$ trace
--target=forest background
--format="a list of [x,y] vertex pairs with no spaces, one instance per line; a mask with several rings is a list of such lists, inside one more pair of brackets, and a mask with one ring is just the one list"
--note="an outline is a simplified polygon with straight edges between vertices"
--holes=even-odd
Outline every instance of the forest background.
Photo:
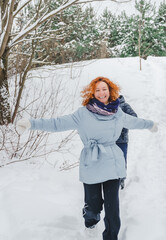
[[[74,5],[59,14],[49,22],[45,23],[37,30],[37,34],[41,37],[36,39],[40,42],[39,43],[35,51],[35,58],[37,62],[40,59],[44,63],[59,64],[99,58],[122,57],[132,57],[140,55],[141,57],[146,59],[149,56],[166,56],[166,45],[165,41],[166,27],[166,5],[164,0],[158,7],[150,1],[144,0],[137,0],[135,3],[135,14],[127,15],[125,11],[117,13],[112,13],[112,10],[107,7],[100,15],[95,14],[95,9],[91,6]],[[26,24],[32,17],[35,13],[37,7],[29,5],[18,19],[17,26],[21,28],[21,26]],[[62,5],[62,0],[58,1],[50,1],[48,6],[50,11],[57,8]],[[28,44],[24,42],[19,46],[20,50],[26,54],[29,50]]]

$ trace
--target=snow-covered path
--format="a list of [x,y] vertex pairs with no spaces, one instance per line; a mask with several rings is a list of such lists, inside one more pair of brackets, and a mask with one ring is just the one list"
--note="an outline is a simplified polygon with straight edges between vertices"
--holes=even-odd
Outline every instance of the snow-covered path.
[[[120,197],[121,219],[122,225],[120,233],[119,240],[162,240],[166,239],[166,150],[166,114],[165,110],[166,94],[166,58],[148,58],[148,60],[143,62],[143,68],[142,72],[139,71],[138,58],[129,58],[127,59],[106,59],[90,62],[83,67],[68,69],[60,70],[59,75],[63,75],[65,80],[71,76],[72,84],[70,84],[73,90],[75,85],[73,81],[80,81],[80,89],[96,76],[105,76],[117,82],[121,87],[121,92],[125,95],[127,101],[137,113],[139,117],[150,119],[160,123],[159,130],[156,134],[146,130],[136,130],[130,131],[130,141],[128,155],[128,175],[125,189],[120,192]],[[83,203],[83,190],[82,185],[78,180],[78,167],[67,171],[61,171],[51,166],[44,160],[35,164],[26,162],[10,165],[0,169],[0,240],[81,240],[85,239],[83,221],[81,214]],[[104,230],[103,221],[99,222],[99,236],[94,240],[102,240],[101,232]]]
[[[122,215],[123,228],[121,232],[121,240],[133,239],[136,240],[142,239],[151,240],[163,240],[166,236],[166,231],[165,227],[166,221],[166,173],[166,150],[165,146],[166,140],[166,116],[165,112],[166,88],[166,69],[163,64],[157,62],[151,59],[151,63],[146,66],[150,70],[146,72],[148,81],[142,81],[142,90],[145,90],[149,94],[144,94],[144,101],[141,100],[136,102],[141,110],[140,112],[142,116],[146,115],[147,118],[153,119],[157,122],[160,123],[158,132],[154,134],[148,133],[143,133],[139,131],[135,136],[135,132],[130,132],[130,141],[128,159],[129,162],[128,167],[128,176],[126,190],[121,195],[122,203],[121,207]],[[146,74],[142,73],[144,78]]]

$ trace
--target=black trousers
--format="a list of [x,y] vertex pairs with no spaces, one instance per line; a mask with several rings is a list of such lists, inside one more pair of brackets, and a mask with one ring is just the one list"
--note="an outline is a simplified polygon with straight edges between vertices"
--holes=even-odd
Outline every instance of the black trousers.
[[127,153],[128,147],[128,143],[116,143],[117,145],[123,152],[125,160],[125,165],[127,170]]
[[100,221],[100,214],[103,208],[103,204],[104,202],[105,218],[104,216],[105,229],[103,233],[103,240],[118,240],[118,235],[120,227],[119,206],[119,190],[120,180],[110,180],[105,182],[96,184],[84,184],[85,200],[85,204],[83,210],[83,216],[85,220],[85,225],[86,227],[90,227],[96,224]]

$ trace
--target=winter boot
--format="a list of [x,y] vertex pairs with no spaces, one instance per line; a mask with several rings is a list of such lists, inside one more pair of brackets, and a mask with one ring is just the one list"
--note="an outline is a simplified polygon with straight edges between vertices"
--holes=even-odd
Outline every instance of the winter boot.
[[121,190],[123,190],[125,186],[125,178],[121,178],[123,179],[120,179],[120,184]]

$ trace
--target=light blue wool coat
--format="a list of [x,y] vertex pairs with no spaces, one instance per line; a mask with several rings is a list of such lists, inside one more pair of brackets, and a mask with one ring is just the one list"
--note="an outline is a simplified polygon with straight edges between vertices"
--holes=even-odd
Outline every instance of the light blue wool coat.
[[90,112],[86,107],[82,107],[72,114],[56,118],[48,119],[31,119],[31,130],[39,130],[53,132],[57,132],[76,129],[84,145],[84,147],[81,152],[80,159],[80,165],[79,169],[80,181],[85,183],[90,184],[98,183],[113,179],[117,179],[126,177],[125,161],[124,158],[123,153],[120,148],[116,145],[116,141],[119,137],[123,128],[134,129],[150,129],[153,125],[153,121],[134,117],[124,113],[119,107],[118,111],[114,115],[106,116],[101,115]]

